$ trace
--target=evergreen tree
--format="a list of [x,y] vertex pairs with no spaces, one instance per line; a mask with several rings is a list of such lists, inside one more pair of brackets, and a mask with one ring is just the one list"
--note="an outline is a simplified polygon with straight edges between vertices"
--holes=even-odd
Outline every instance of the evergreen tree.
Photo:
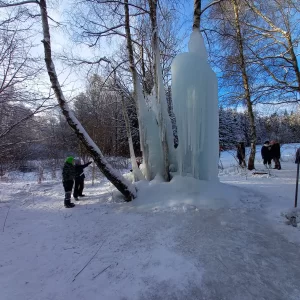
[[234,120],[234,117],[231,111],[232,110],[225,110],[221,107],[220,106],[219,113],[219,140],[220,146],[224,149],[229,149],[233,148],[236,143],[236,139],[235,132],[236,124]]

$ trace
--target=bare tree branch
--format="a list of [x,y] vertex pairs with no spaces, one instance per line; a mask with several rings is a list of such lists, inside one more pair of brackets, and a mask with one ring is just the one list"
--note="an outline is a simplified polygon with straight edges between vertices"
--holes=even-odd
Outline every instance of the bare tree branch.
[[33,1],[29,0],[31,1],[24,1],[13,3],[8,3],[4,1],[0,1],[0,8],[11,7],[20,6],[28,4],[36,4],[40,3],[36,0],[37,1]]

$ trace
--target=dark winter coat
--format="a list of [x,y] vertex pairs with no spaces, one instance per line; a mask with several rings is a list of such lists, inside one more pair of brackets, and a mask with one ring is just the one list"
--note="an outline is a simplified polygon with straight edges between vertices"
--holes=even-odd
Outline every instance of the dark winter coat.
[[299,147],[296,153],[296,158],[295,162],[296,164],[300,163],[300,149]]
[[78,178],[83,178],[81,179],[85,178],[84,172],[84,168],[85,168],[93,162],[88,162],[88,163],[81,165],[75,165],[75,177]]
[[270,145],[264,144],[262,148],[261,149],[261,155],[263,159],[270,159],[272,158],[271,147]]
[[66,161],[63,167],[62,175],[62,179],[64,183],[66,181],[70,181],[74,180],[75,176],[75,167],[74,165],[67,162]]
[[281,155],[280,150],[280,144],[278,143],[276,143],[272,145],[271,148],[271,154],[272,158],[275,158],[280,159]]

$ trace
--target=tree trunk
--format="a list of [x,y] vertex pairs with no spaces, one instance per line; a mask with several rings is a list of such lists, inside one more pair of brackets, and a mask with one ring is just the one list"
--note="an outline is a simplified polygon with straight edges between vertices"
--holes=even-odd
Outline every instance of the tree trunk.
[[239,15],[239,11],[238,6],[236,0],[231,0],[234,10],[235,19],[236,35],[238,46],[239,52],[240,64],[242,75],[245,97],[250,123],[251,146],[250,156],[248,162],[248,169],[251,170],[255,169],[255,165],[256,143],[257,138],[256,136],[256,132],[255,117],[253,111],[253,105],[251,100],[251,96],[249,83],[245,60],[244,51],[243,40],[240,26]]
[[[247,100],[247,106],[250,124],[250,132],[251,144],[250,155],[248,161],[248,170],[252,170],[255,169],[255,164],[256,146],[257,137],[256,134],[256,130],[255,117],[253,111],[253,106],[251,101],[249,100]],[[250,98],[250,95],[247,97]]]
[[92,186],[94,186],[95,180],[95,170],[96,172],[95,167],[95,162],[93,162],[92,165]]
[[43,41],[46,66],[51,83],[60,107],[69,125],[75,132],[78,138],[83,144],[101,171],[108,179],[125,197],[126,201],[130,201],[136,197],[136,189],[120,175],[116,173],[103,156],[100,150],[83,128],[73,113],[68,107],[60,85],[58,79],[52,59],[50,37],[50,33],[48,21],[47,6],[45,0],[41,0],[39,2],[41,14],[43,30]]
[[125,122],[126,130],[129,146],[131,161],[132,167],[132,171],[134,175],[134,180],[137,181],[143,180],[145,179],[142,173],[137,164],[136,158],[133,145],[132,137],[129,119],[126,107],[125,102],[124,96],[122,94],[122,106],[123,114]]
[[131,34],[130,27],[130,22],[129,9],[128,0],[124,0],[125,23],[125,27],[127,47],[129,63],[130,70],[132,74],[134,91],[134,96],[136,103],[138,119],[139,126],[140,146],[142,152],[143,158],[143,163],[145,167],[145,176],[148,181],[151,177],[151,172],[150,167],[148,161],[149,155],[145,141],[144,136],[144,131],[142,121],[140,115],[140,101],[139,97],[141,96],[138,92],[138,87],[140,83],[139,80],[134,61],[134,54],[132,44]]
[[157,0],[149,0],[150,12],[150,16],[152,28],[152,41],[154,57],[153,69],[154,71],[154,85],[158,114],[157,119],[161,142],[162,143],[163,163],[163,174],[161,174],[166,181],[170,180],[169,168],[170,162],[169,151],[171,150],[168,148],[174,145],[169,145],[168,141],[167,130],[167,120],[165,119],[164,108],[164,103],[161,102],[167,99],[161,99],[160,89],[164,89],[164,86],[162,85],[161,78],[162,77],[160,65],[160,56],[159,43],[157,23]]
[[199,29],[200,31],[200,24],[201,8],[201,0],[194,0],[194,6],[193,23],[193,30],[195,29]]
[[298,87],[298,93],[300,93],[300,72],[297,57],[294,50],[294,45],[292,41],[291,33],[289,32],[287,36],[286,37],[288,42],[289,50],[289,54],[290,54],[293,66],[293,67],[297,81]]

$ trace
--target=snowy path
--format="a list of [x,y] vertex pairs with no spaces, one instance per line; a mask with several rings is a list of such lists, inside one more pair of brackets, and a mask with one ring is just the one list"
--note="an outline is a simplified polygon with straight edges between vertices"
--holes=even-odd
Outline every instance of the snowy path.
[[[199,222],[198,233],[188,238],[184,238],[177,247],[182,249],[186,244],[186,254],[192,257],[197,257],[204,269],[203,281],[201,287],[194,284],[195,295],[194,299],[281,299],[300,299],[299,283],[300,271],[298,264],[300,257],[299,247],[290,243],[284,238],[273,230],[268,223],[263,219],[263,215],[256,212],[223,211],[207,217],[204,229],[202,227],[204,222]],[[188,233],[193,229],[187,226],[182,231]],[[194,224],[197,222],[189,222]]]
[[[226,178],[227,181],[244,188],[242,200],[246,205],[237,208],[203,209],[182,211],[144,212],[136,210],[125,203],[118,203],[118,199],[114,198],[106,185],[94,187],[86,186],[90,196],[72,209],[62,209],[62,186],[56,183],[30,184],[1,184],[0,221],[1,228],[0,237],[0,272],[1,300],[81,299],[134,299],[142,299],[253,300],[262,299],[269,300],[300,300],[300,247],[295,243],[288,242],[285,232],[279,231],[273,219],[267,218],[265,212],[271,209],[272,200],[261,199],[263,193],[257,184],[267,180],[271,188],[265,187],[266,194],[274,197],[281,188],[275,189],[271,179],[263,178],[237,181],[233,178]],[[281,172],[286,178],[287,185],[278,196],[292,194],[291,177]],[[2,227],[9,208],[10,208],[3,233]],[[286,230],[290,231],[295,228],[285,225]],[[294,233],[299,235],[299,229],[294,229]]]
[[[300,228],[292,229],[286,225],[286,219],[282,217],[282,213],[286,211],[294,206],[295,192],[296,164],[289,162],[283,163],[283,169],[279,171],[277,170],[271,170],[271,177],[265,176],[254,176],[246,178],[239,176],[229,176],[221,177],[221,181],[224,183],[233,185],[243,189],[245,191],[249,191],[262,198],[261,205],[268,218],[276,230],[286,236],[288,240],[294,243],[297,243],[300,249]],[[300,205],[300,192],[298,198],[298,208]]]

